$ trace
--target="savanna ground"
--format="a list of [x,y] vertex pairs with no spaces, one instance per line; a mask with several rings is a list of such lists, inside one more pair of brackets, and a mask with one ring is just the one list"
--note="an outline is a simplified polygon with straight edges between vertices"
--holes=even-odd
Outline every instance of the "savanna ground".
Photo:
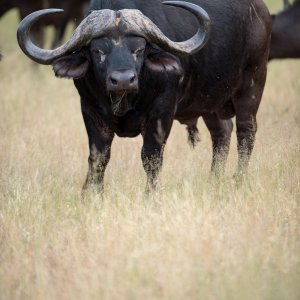
[[[203,299],[300,300],[300,233],[299,210],[300,188],[300,61],[271,62],[265,92],[258,116],[259,128],[249,176],[244,185],[237,189],[232,178],[236,165],[236,138],[234,134],[225,177],[218,187],[212,187],[208,182],[211,154],[211,141],[207,130],[200,121],[202,141],[193,152],[187,144],[185,128],[175,123],[166,149],[162,180],[162,193],[146,199],[144,195],[145,178],[140,159],[141,138],[131,139],[116,139],[113,145],[112,158],[106,174],[106,191],[103,199],[93,198],[87,203],[80,202],[81,187],[86,175],[88,154],[87,139],[80,111],[79,99],[71,81],[55,79],[50,67],[33,68],[31,62],[18,50],[15,39],[16,13],[12,12],[0,20],[0,43],[4,56],[0,66],[0,260],[0,299]],[[280,1],[269,0],[273,12],[280,8]]]

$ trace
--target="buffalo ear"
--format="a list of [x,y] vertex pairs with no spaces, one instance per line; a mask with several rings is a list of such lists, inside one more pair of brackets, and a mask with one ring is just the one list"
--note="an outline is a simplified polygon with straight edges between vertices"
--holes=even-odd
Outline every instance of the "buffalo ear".
[[182,75],[183,71],[181,63],[178,57],[175,56],[170,53],[162,51],[154,51],[156,52],[152,52],[148,53],[145,59],[145,64],[150,70],[158,72],[165,72],[172,73],[178,75]]
[[55,73],[56,76],[62,78],[66,78],[77,79],[83,77],[86,73],[89,67],[89,62],[86,56],[82,55],[79,53],[74,53],[57,59],[52,63],[53,69]]

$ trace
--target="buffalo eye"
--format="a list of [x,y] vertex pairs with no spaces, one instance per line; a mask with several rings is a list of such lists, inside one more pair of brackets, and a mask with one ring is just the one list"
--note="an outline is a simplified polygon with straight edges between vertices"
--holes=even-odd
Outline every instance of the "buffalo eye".
[[100,56],[100,62],[103,63],[105,61],[106,57],[106,56],[105,52],[99,49],[94,49],[93,52]]
[[137,49],[132,51],[132,54],[135,60],[137,59],[138,55],[140,55],[144,52],[145,48],[139,48]]

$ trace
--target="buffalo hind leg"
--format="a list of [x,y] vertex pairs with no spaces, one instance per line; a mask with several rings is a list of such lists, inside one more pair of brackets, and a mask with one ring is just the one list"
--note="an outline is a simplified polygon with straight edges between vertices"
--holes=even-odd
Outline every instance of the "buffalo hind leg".
[[238,158],[238,166],[236,175],[237,179],[247,173],[248,168],[250,159],[254,146],[255,138],[257,127],[256,117],[254,114],[250,114],[246,119],[237,115],[236,119],[237,131],[237,136]]
[[199,131],[197,127],[198,118],[194,118],[196,119],[192,119],[184,123],[187,125],[188,139],[188,141],[189,145],[193,148],[195,148],[198,143],[200,142]]
[[[249,29],[253,33],[249,42],[248,56],[249,56],[248,64],[243,71],[241,81],[241,85],[233,101],[234,107],[236,114],[237,140],[238,152],[238,164],[236,178],[239,181],[247,171],[250,159],[254,145],[257,128],[256,116],[261,100],[266,80],[267,70],[267,65],[272,26],[268,11],[266,9],[262,1],[254,1],[253,4],[254,12],[249,12],[253,14],[252,19],[254,21],[249,24]],[[263,23],[260,19],[264,19],[268,22]]]
[[83,110],[83,116],[89,140],[90,155],[89,156],[89,168],[87,176],[85,183],[83,187],[83,197],[87,191],[91,191],[97,193],[102,193],[103,189],[104,175],[106,167],[110,159],[111,147],[112,142],[114,135],[107,127],[99,117],[91,111]]
[[244,83],[243,89],[239,97],[235,100],[234,105],[236,113],[237,140],[238,154],[238,164],[236,178],[239,179],[247,172],[251,155],[254,147],[255,137],[257,130],[257,125],[256,116],[261,100],[266,78],[266,68],[264,64],[260,68],[254,67],[248,69],[248,73],[245,74],[243,79]]
[[217,178],[224,173],[226,161],[227,161],[230,145],[231,136],[233,125],[231,120],[222,120],[214,113],[208,114],[203,115],[204,122],[209,130],[212,139],[213,153],[212,158],[211,171],[212,175],[216,176]]

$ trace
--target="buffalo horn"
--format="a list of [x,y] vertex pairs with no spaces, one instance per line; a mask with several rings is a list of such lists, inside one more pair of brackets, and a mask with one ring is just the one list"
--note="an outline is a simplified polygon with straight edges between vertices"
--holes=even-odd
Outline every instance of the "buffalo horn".
[[147,17],[138,10],[126,9],[117,12],[108,9],[93,11],[87,16],[75,30],[70,39],[63,45],[53,50],[48,50],[42,49],[33,44],[29,37],[31,26],[44,16],[55,13],[62,12],[64,10],[56,9],[47,9],[38,11],[31,14],[21,21],[17,32],[18,42],[21,48],[26,55],[36,62],[45,65],[50,64],[56,59],[67,53],[77,50],[88,45],[93,38],[102,36],[117,28],[122,29],[127,34],[133,34],[142,36],[150,42],[156,44],[165,50],[179,56],[190,55],[200,50],[206,43],[209,37],[210,29],[210,19],[206,12],[200,7],[194,4],[182,1],[165,1],[164,4],[183,8],[189,11],[196,16],[200,24],[198,31],[192,38],[182,42],[175,42],[166,37],[158,27]]
[[195,53],[205,46],[209,38],[210,32],[211,22],[209,17],[205,10],[203,10],[200,6],[183,1],[166,1],[162,4],[180,7],[192,13],[197,19],[200,25],[196,34],[188,40],[181,42],[176,42],[172,41],[162,33],[162,31],[148,18],[139,11],[135,10],[122,10],[122,15],[124,23],[127,25],[127,31],[144,36],[148,41],[158,45],[163,49],[176,55],[181,56],[190,55]]
[[31,26],[44,16],[55,13],[62,12],[64,11],[60,9],[45,9],[33,13],[24,18],[21,22],[18,29],[17,36],[20,47],[26,55],[36,62],[45,65],[51,64],[55,59],[69,52],[75,51],[88,44],[93,37],[102,33],[113,24],[115,17],[115,12],[111,10],[101,10],[96,13],[92,13],[86,18],[82,22],[75,30],[69,40],[63,45],[53,50],[48,50],[42,49],[33,44],[29,37]]

